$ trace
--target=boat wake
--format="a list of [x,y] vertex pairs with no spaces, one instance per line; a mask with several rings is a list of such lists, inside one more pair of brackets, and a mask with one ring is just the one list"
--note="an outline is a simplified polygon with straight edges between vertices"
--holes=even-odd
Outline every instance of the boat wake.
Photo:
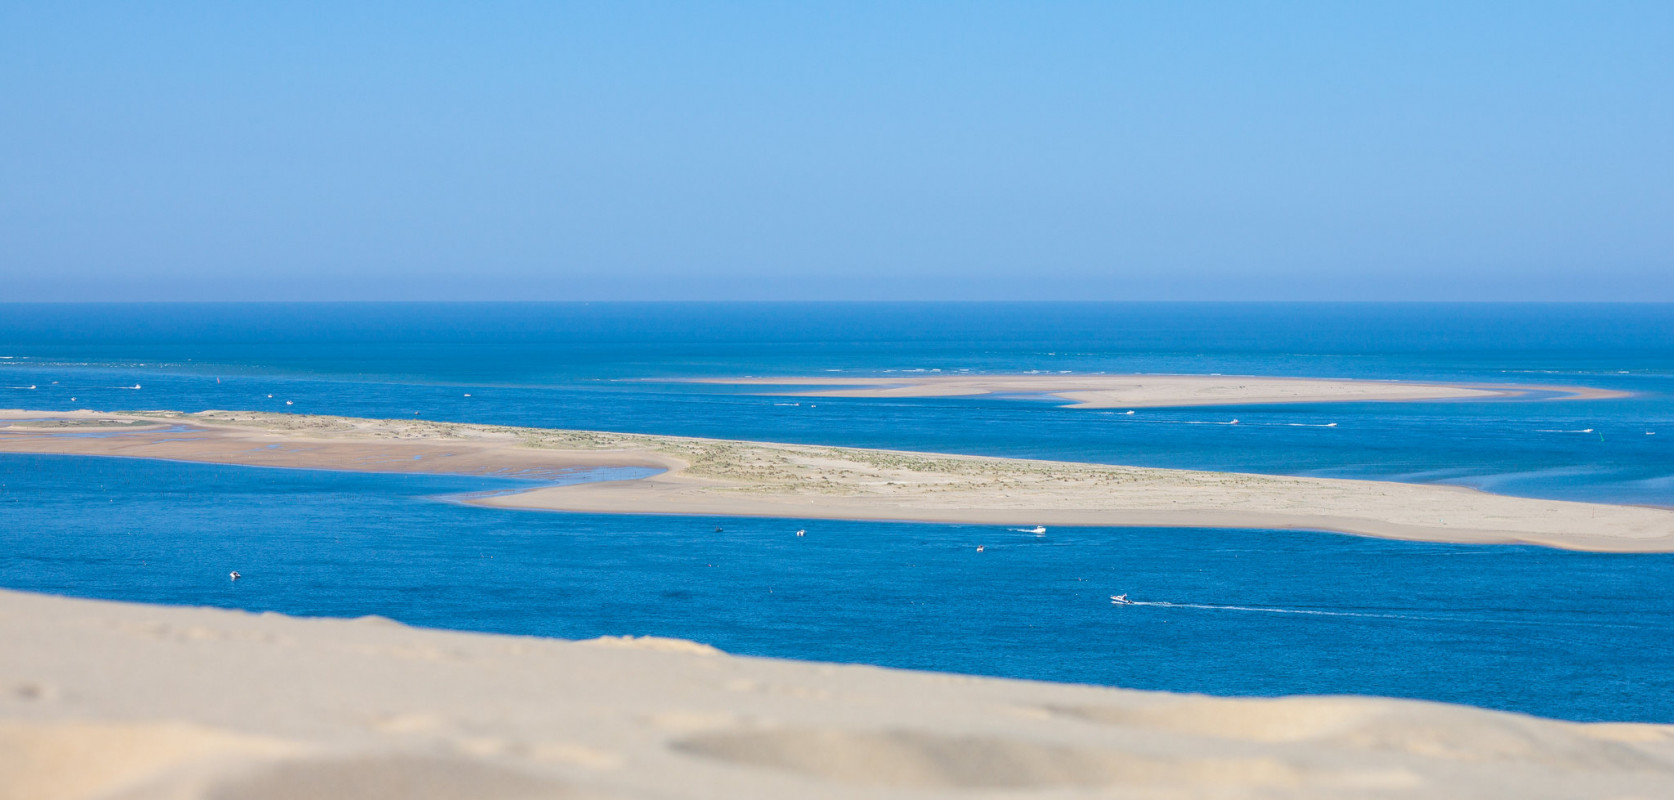
[[1127,601],[1121,605],[1181,608],[1287,614],[1397,619],[1424,619],[1407,615],[1382,613],[1334,611],[1272,607],[1205,604],[1177,603],[1157,601]]
[[1451,614],[1446,612],[1427,614],[1414,614],[1343,611],[1262,606],[1249,606],[1128,600],[1126,594],[1111,597],[1113,605],[1243,612],[1313,616],[1346,617],[1431,622],[1480,624],[1487,622],[1498,625],[1533,627],[1537,628],[1570,627],[1636,629],[1640,625],[1601,621],[1590,619],[1517,619],[1496,614],[1491,621],[1478,614]]

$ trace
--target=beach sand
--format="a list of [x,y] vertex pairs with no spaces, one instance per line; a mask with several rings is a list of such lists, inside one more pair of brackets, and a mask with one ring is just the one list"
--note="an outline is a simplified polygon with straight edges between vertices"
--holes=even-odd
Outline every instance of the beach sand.
[[93,601],[0,591],[0,800],[382,798],[481,800],[520,798],[913,798],[982,797],[1493,798],[1668,797],[1674,784],[1674,726],[1570,723],[1435,703],[1351,697],[1229,699],[729,656],[698,644],[674,640],[621,638],[579,642],[413,629],[384,619],[341,620]]
[[1092,375],[1080,374],[930,375],[916,374],[884,377],[798,376],[694,379],[690,382],[746,386],[817,388],[763,392],[774,395],[812,397],[899,398],[1002,396],[1048,396],[1067,401],[1069,407],[1088,409],[1348,402],[1395,402],[1512,397],[1551,393],[1558,399],[1602,399],[1628,396],[1622,392],[1587,387],[1503,385],[1464,385],[1365,380],[1201,375]]
[[399,420],[370,420],[254,412],[128,413],[0,411],[0,452],[108,455],[254,465],[373,471],[449,473],[550,478],[575,469],[608,466],[650,467],[664,471],[649,478],[549,487],[471,501],[498,507],[608,513],[682,514],[971,523],[975,524],[1212,527],[1321,530],[1387,538],[1460,543],[1520,543],[1605,552],[1674,552],[1674,510],[1508,497],[1458,487],[1148,468],[582,431],[570,431]]

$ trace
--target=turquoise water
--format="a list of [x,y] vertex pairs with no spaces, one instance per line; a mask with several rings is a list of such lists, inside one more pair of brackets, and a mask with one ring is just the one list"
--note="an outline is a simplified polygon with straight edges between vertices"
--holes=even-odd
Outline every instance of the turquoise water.
[[[1436,699],[1571,718],[1674,721],[1674,556],[1576,554],[1534,548],[1431,545],[1298,532],[1055,528],[1042,538],[997,527],[553,514],[482,509],[446,501],[447,495],[516,485],[465,477],[367,475],[60,457],[0,456],[0,586],[89,596],[345,616],[381,614],[418,625],[547,635],[657,634],[702,640],[735,652],[1220,694],[1363,693]],[[526,306],[0,306],[0,408],[242,408],[588,428],[1473,485],[1512,494],[1674,506],[1674,309],[1664,306],[530,305]],[[935,370],[1238,373],[1593,385],[1635,391],[1633,399],[1584,402],[1507,401],[1142,410],[1131,416],[1059,408],[1040,399],[790,400],[668,379],[715,375],[862,374]],[[1121,591],[1154,605],[1113,608],[1106,598]]]

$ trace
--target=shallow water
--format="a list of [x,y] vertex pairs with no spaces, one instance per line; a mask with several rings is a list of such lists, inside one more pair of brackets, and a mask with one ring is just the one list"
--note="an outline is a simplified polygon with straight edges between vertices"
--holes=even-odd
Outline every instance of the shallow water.
[[[1674,721],[1674,556],[1577,554],[1533,548],[1430,545],[1301,532],[1052,528],[1044,538],[999,527],[551,514],[468,507],[436,497],[519,486],[506,480],[313,472],[117,460],[0,456],[0,586],[89,596],[350,616],[381,614],[418,625],[549,635],[657,634],[706,641],[735,652],[1220,694],[1364,693],[1446,700],[1571,718]],[[454,306],[344,304],[316,306],[0,306],[0,407],[248,409],[581,428],[1461,484],[1503,493],[1674,506],[1674,308],[1663,306],[582,305]],[[1300,375],[1476,382],[1580,383],[1635,392],[1631,399],[1581,402],[1507,401],[1138,409],[1134,415],[1067,409],[1036,399],[790,399],[668,379],[719,375],[948,373],[963,369]],[[1143,604],[1113,608],[1107,597],[1124,591]]]

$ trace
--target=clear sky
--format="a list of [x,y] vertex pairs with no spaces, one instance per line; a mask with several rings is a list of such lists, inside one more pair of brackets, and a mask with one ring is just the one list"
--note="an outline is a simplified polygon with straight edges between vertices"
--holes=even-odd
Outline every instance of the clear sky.
[[435,299],[971,299],[1674,300],[1674,2],[945,2],[117,3],[0,1],[0,300]]

